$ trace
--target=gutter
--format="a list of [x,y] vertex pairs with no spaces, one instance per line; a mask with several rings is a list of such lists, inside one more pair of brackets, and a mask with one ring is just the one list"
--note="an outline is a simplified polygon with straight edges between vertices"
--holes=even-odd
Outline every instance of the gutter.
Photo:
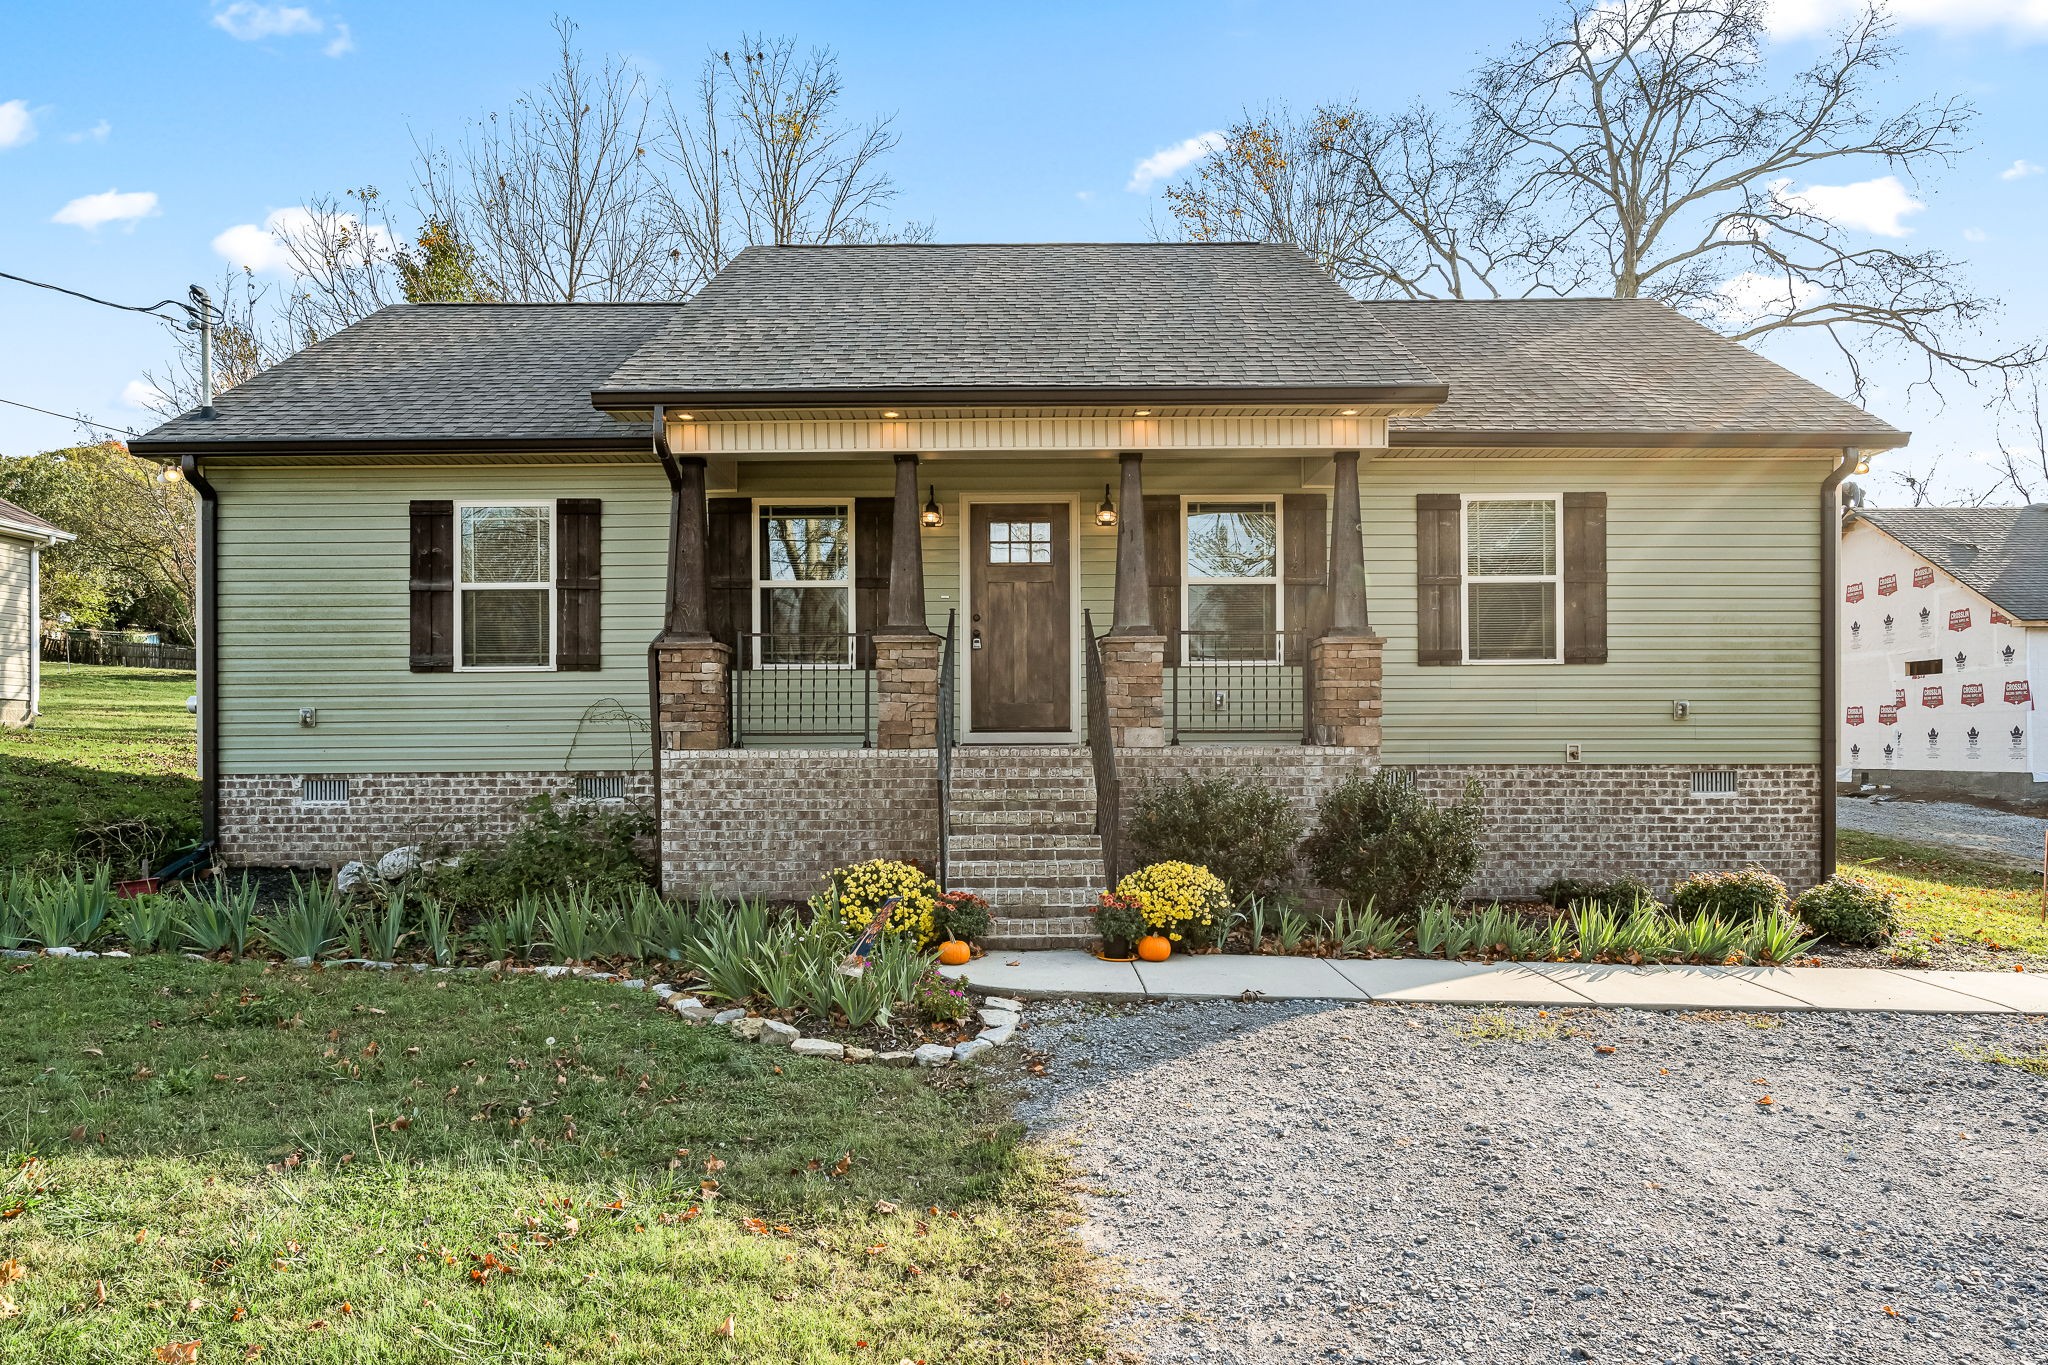
[[1820,780],[1819,789],[1820,881],[1833,875],[1837,862],[1836,773],[1840,736],[1836,721],[1839,705],[1839,638],[1841,513],[1839,487],[1861,461],[1861,451],[1852,447],[1843,449],[1835,468],[1821,484],[1819,501],[1821,593],[1820,633],[1821,671],[1819,752]]
[[196,648],[202,843],[217,844],[219,829],[219,793],[217,523],[218,493],[200,470],[198,457],[188,453],[178,461],[181,474],[200,496],[198,536],[199,594]]

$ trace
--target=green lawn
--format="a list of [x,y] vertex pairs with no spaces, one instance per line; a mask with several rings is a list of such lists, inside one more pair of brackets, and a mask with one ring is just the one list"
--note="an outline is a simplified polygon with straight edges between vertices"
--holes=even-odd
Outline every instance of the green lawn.
[[185,708],[194,687],[193,674],[171,671],[44,664],[43,715],[33,728],[0,731],[0,832],[0,868],[61,864],[76,858],[107,858],[122,876],[140,870],[140,863],[199,836],[195,719]]
[[900,1071],[809,1061],[684,1024],[639,993],[576,981],[276,969],[158,959],[12,965],[0,982],[0,1186],[0,1256],[23,1273],[0,1272],[0,1362],[148,1361],[171,1343],[201,1341],[200,1362],[656,1361],[1005,1362],[1101,1360],[1100,1293],[1071,1229],[1072,1210],[1054,1169],[1021,1142],[993,1073]]
[[1945,962],[1940,965],[2019,965],[2048,967],[2048,924],[2043,924],[2040,874],[1918,843],[1845,830],[1839,835],[1839,867],[1865,877],[1891,893],[1896,898],[1906,933],[1981,960],[1974,962]]

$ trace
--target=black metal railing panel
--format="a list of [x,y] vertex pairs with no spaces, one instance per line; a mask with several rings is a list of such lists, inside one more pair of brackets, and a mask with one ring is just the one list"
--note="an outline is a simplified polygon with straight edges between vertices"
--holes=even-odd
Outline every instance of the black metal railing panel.
[[936,738],[938,773],[937,877],[942,888],[947,886],[950,845],[951,763],[956,734],[956,669],[955,646],[956,611],[949,611],[942,647],[938,682]]
[[871,746],[874,742],[875,690],[870,648],[864,634],[812,634],[760,633],[739,635],[729,685],[732,746],[761,745]]
[[1093,763],[1096,798],[1096,832],[1100,839],[1104,865],[1109,885],[1114,886],[1120,878],[1120,786],[1107,706],[1105,676],[1101,659],[1099,639],[1093,627],[1091,614],[1084,609],[1084,655],[1088,743]]
[[1170,742],[1178,745],[1186,739],[1263,739],[1285,737],[1309,742],[1308,643],[1306,631],[1223,631],[1184,631],[1169,640],[1164,681]]

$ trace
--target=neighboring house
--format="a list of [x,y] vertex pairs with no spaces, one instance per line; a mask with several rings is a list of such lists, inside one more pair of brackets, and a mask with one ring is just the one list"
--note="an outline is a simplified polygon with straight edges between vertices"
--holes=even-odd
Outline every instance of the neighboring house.
[[15,727],[31,724],[40,711],[41,555],[45,549],[76,539],[74,535],[4,500],[0,500],[0,726]]
[[446,829],[501,830],[535,791],[655,798],[666,884],[799,897],[832,865],[879,854],[920,858],[993,898],[1008,942],[1071,941],[1119,854],[1119,816],[1146,786],[1186,773],[1259,775],[1306,806],[1340,778],[1396,764],[1439,797],[1479,781],[1491,823],[1480,893],[1520,894],[1559,874],[1635,873],[1655,880],[1756,862],[1803,886],[1831,856],[1832,579],[1838,484],[1862,449],[1903,445],[1905,434],[1654,302],[1607,300],[1357,302],[1290,249],[1244,243],[751,248],[684,305],[423,305],[385,309],[134,442],[137,454],[182,464],[203,498],[202,745],[213,827],[232,862],[326,865]]
[[1848,515],[1842,537],[1843,605],[1841,609],[1842,710],[1837,778],[1860,786],[1873,784],[1921,795],[2048,805],[2048,735],[2038,719],[2038,699],[2048,678],[2048,506],[2023,507],[1860,509]]

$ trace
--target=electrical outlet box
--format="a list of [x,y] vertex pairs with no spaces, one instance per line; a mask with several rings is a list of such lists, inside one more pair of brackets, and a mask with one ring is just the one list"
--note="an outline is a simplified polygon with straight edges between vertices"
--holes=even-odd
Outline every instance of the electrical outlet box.
[[1683,721],[1689,719],[1690,707],[1689,701],[1675,700],[1672,703],[1672,718],[1676,721]]
[[317,724],[317,708],[311,707],[303,707],[299,709],[298,716],[299,723],[302,728],[314,728]]
[[1575,763],[1582,761],[1582,745],[1578,742],[1568,742],[1565,746],[1565,762]]

